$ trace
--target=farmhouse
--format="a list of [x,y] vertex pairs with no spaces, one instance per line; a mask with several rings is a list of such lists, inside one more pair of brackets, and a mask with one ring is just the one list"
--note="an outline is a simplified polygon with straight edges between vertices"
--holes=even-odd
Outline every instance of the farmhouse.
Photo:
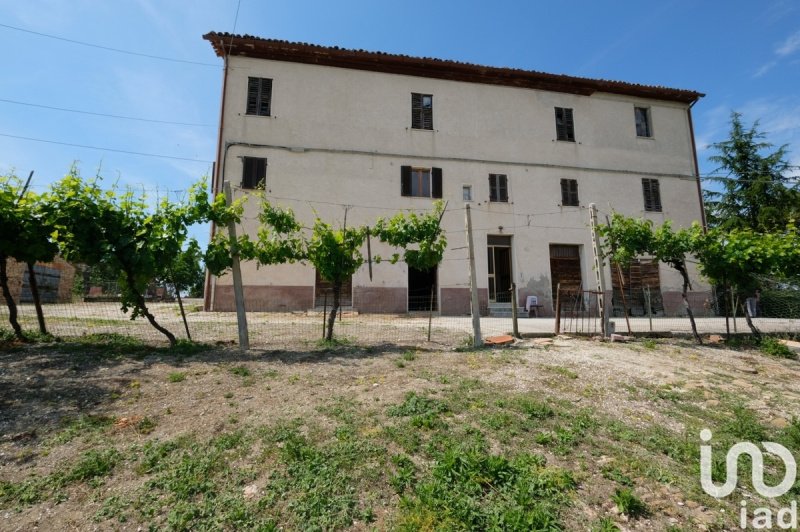
[[[441,265],[432,271],[417,271],[401,263],[365,265],[345,288],[344,304],[362,312],[404,312],[431,308],[447,315],[469,313],[469,274],[465,232],[465,205],[470,205],[476,250],[477,282],[482,311],[500,312],[535,295],[541,315],[552,314],[556,286],[594,288],[594,277],[588,205],[595,202],[602,219],[613,210],[659,223],[670,218],[678,227],[704,221],[690,107],[703,95],[693,91],[537,72],[212,32],[203,36],[225,61],[219,134],[213,188],[219,193],[229,181],[237,198],[262,188],[272,203],[291,208],[307,226],[318,215],[333,225],[367,224],[400,211],[428,211],[436,198],[448,202],[442,224],[448,235],[448,249]],[[322,305],[329,288],[310,265],[290,264],[264,268],[246,262],[241,266],[248,310],[305,310]],[[643,260],[621,276],[626,287],[647,284],[655,311],[674,315],[680,308],[680,279],[670,268]],[[234,309],[231,275],[208,279],[206,309],[224,311]],[[257,233],[257,202],[248,202],[240,231]],[[373,242],[371,252],[387,257],[394,251]],[[603,274],[618,288],[620,275]]]

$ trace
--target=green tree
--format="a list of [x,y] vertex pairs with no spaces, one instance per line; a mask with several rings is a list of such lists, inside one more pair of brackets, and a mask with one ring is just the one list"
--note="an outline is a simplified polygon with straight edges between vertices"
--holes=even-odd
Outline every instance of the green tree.
[[54,243],[49,239],[50,228],[43,213],[41,196],[31,191],[14,175],[0,176],[0,235],[0,283],[9,312],[9,321],[16,336],[20,339],[24,339],[23,331],[18,321],[18,310],[10,290],[7,269],[8,259],[14,259],[25,264],[28,270],[30,287],[35,303],[40,332],[47,335],[44,318],[39,297],[34,268],[35,263],[41,261],[51,261],[55,256],[57,249]]
[[669,265],[682,276],[682,299],[690,322],[693,335],[698,343],[703,343],[698,333],[692,309],[688,300],[688,291],[692,287],[686,264],[687,258],[695,251],[696,237],[699,227],[694,226],[690,229],[673,230],[669,221],[654,229],[651,220],[629,218],[617,213],[613,213],[609,224],[600,226],[599,230],[605,241],[605,248],[613,250],[608,256],[615,262],[627,267],[634,258],[645,255],[651,256]]
[[167,337],[171,345],[175,345],[176,339],[172,333],[158,323],[146,304],[145,293],[149,284],[155,279],[171,277],[176,258],[181,255],[187,236],[188,226],[208,220],[212,209],[204,184],[200,183],[191,188],[188,200],[174,204],[164,197],[154,208],[150,207],[145,196],[130,189],[122,191],[114,189],[102,190],[99,185],[100,178],[87,182],[80,177],[74,167],[67,176],[53,185],[46,201],[47,218],[53,229],[52,236],[58,243],[65,258],[90,265],[104,264],[112,270],[119,272],[122,311],[131,311],[131,320],[143,315],[153,327]]
[[[790,279],[800,276],[800,233],[794,224],[790,224],[780,231],[766,232],[757,232],[749,228],[729,230],[713,229],[706,233],[697,230],[695,234],[694,252],[700,263],[701,273],[718,286],[732,286],[741,292],[752,294],[758,286],[758,277],[767,276],[782,279]],[[749,313],[745,312],[746,322],[755,336],[760,338],[760,333],[752,321]]]
[[743,125],[741,115],[735,112],[731,116],[731,127],[729,139],[711,145],[718,152],[709,159],[720,166],[714,172],[726,175],[719,180],[723,191],[705,191],[705,200],[709,226],[730,230],[747,228],[757,231],[779,231],[786,227],[787,223],[800,214],[800,193],[797,188],[797,178],[789,175],[793,168],[787,160],[788,146],[784,145],[777,148],[765,140],[765,134],[758,130],[758,121],[748,129]]

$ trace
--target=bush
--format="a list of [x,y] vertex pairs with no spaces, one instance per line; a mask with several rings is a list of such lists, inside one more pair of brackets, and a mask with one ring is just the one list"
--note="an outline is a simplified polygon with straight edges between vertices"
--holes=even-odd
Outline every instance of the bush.
[[781,358],[792,359],[796,358],[795,353],[785,345],[781,343],[775,338],[767,337],[762,340],[760,347],[761,352],[767,355]]

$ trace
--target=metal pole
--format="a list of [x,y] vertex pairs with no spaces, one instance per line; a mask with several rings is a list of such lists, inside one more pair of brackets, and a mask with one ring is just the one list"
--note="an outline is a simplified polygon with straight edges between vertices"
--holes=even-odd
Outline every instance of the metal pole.
[[[239,339],[239,346],[243,349],[249,349],[249,338],[244,298],[241,272],[236,234],[235,222],[232,219],[228,224],[229,235],[232,258],[232,273],[235,303],[236,307]],[[224,191],[227,205],[230,207],[233,201],[230,181],[224,182]]]
[[475,261],[470,205],[466,204],[466,231],[467,245],[469,252],[470,286],[471,296],[471,308],[473,332],[473,343],[474,347],[478,347],[483,344],[481,336],[480,321],[480,313],[477,288]]
[[516,284],[512,281],[510,290],[511,294],[511,301],[512,305],[511,309],[512,313],[512,330],[514,338],[521,338],[519,331],[518,324],[518,312],[517,305],[516,288]]
[[561,305],[560,290],[560,283],[558,283],[556,292],[555,319],[555,329],[554,331],[556,335],[560,334]]
[[649,329],[651,333],[653,331],[652,316],[652,311],[651,294],[649,286],[645,286],[644,293],[646,301],[648,317],[649,321]]
[[429,305],[429,319],[427,335],[427,341],[430,342],[431,340],[431,332],[432,322],[433,310],[433,306],[435,291],[435,284],[432,284]]

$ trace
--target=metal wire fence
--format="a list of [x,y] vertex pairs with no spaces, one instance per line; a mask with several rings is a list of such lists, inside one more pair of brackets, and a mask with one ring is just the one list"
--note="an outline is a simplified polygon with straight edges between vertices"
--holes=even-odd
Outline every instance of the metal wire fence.
[[[446,346],[470,345],[473,332],[469,311],[468,290],[462,286],[453,312],[454,299],[444,289],[410,295],[402,288],[366,298],[356,294],[347,298],[336,319],[333,335],[339,340],[365,345],[393,344],[417,345],[429,342]],[[135,337],[150,343],[164,343],[167,339],[143,318],[133,320],[122,311],[113,283],[86,282],[86,277],[67,264],[58,262],[35,267],[48,333],[62,337],[112,333]],[[751,305],[754,324],[763,332],[800,335],[800,290],[772,286],[757,298],[737,298],[710,292],[690,292],[689,297],[700,333],[750,332],[743,316],[744,309]],[[300,349],[318,343],[323,337],[330,308],[311,298],[306,310],[265,312],[263,297],[245,293],[249,335],[251,346],[280,349]],[[680,296],[646,288],[641,291],[609,292],[611,324],[618,333],[689,333],[691,329]],[[167,287],[153,287],[147,294],[148,306],[158,322],[180,338],[187,338],[186,327],[194,341],[213,343],[235,343],[238,339],[236,312],[205,312],[202,299],[184,299],[185,325],[174,292]],[[599,334],[601,330],[596,291],[564,290],[557,299],[561,303],[560,332],[570,334]],[[541,298],[542,303],[528,313],[520,300],[518,330],[522,335],[551,334],[556,330],[554,302]],[[18,301],[19,320],[24,330],[33,332],[39,329],[25,269],[12,267],[9,271],[13,297]],[[510,304],[489,303],[483,299],[480,304],[482,337],[510,334],[513,329]],[[0,328],[8,329],[8,310],[3,300],[0,304]]]

